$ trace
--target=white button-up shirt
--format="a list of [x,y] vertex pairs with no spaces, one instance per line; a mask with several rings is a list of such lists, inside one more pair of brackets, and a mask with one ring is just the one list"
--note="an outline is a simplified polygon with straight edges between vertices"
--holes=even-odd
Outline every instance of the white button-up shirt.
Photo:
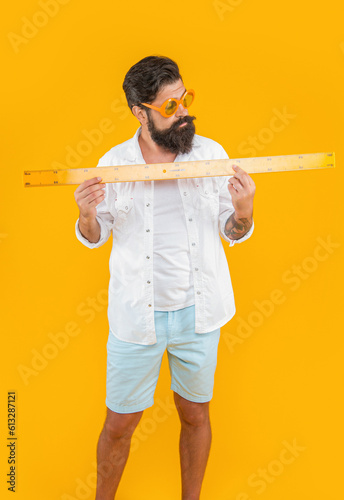
[[[106,183],[105,199],[96,206],[97,212],[96,218],[100,226],[100,240],[95,243],[89,242],[80,232],[77,219],[75,226],[76,236],[80,242],[89,248],[97,248],[104,244],[112,233],[113,241],[110,259],[110,273],[108,307],[108,316],[110,329],[115,336],[121,340],[133,343],[148,345],[157,343],[154,320],[153,241],[154,181]],[[226,257],[220,236],[232,246],[249,238],[253,232],[254,224],[242,238],[235,240],[229,239],[224,232],[225,223],[234,211],[230,193],[227,188],[229,176],[177,179],[185,216],[194,286],[195,304],[195,332],[200,334],[212,331],[226,324],[235,315],[235,305],[232,285]],[[114,147],[99,160],[98,166],[132,165],[145,163],[138,140],[141,130],[139,126],[134,137]],[[229,158],[222,146],[211,139],[195,134],[191,153],[177,155],[175,162]]]

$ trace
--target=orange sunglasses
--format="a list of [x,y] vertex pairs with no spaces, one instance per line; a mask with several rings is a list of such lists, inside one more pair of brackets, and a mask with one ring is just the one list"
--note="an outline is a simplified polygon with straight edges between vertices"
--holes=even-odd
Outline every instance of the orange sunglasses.
[[195,91],[191,89],[185,92],[180,100],[174,98],[170,98],[165,101],[161,106],[162,107],[158,107],[145,103],[141,103],[142,105],[158,111],[159,111],[161,115],[165,117],[169,117],[173,115],[177,110],[181,103],[184,108],[188,108],[193,103],[195,95]]

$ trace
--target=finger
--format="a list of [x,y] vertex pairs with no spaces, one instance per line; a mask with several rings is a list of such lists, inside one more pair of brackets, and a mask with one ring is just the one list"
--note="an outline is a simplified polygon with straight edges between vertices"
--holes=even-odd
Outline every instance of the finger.
[[237,191],[243,190],[244,188],[240,181],[240,180],[237,179],[233,177],[228,181]]
[[233,185],[229,183],[228,185],[228,189],[232,198],[237,200],[238,192]]
[[83,199],[87,198],[88,196],[94,194],[92,193],[96,193],[100,194],[101,192],[105,192],[105,186],[102,184],[96,183],[98,184],[90,186],[82,191],[80,195],[80,198]]
[[240,181],[244,187],[249,187],[250,185],[250,177],[247,173],[247,172],[242,169],[238,166],[236,165],[232,165],[232,167],[235,172],[234,177],[240,180]]
[[95,177],[85,181],[81,184],[78,187],[75,191],[77,193],[84,191],[86,189],[91,186],[95,184],[99,184],[101,181],[101,177]]
[[99,196],[90,202],[89,205],[90,206],[98,205],[102,200],[103,202],[104,195],[101,195]]
[[249,187],[250,183],[249,182],[249,177],[247,173],[244,170],[240,169],[240,172],[238,169],[241,167],[233,166],[233,171],[234,169],[235,173],[233,177],[238,180],[239,180],[243,187]]
[[83,199],[85,203],[89,203],[93,201],[95,199],[99,197],[105,197],[105,190],[101,188],[102,189],[97,189],[92,191]]

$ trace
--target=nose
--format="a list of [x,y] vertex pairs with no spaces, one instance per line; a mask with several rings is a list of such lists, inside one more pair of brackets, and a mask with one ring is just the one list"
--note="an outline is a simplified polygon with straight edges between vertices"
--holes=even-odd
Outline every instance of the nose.
[[188,115],[188,109],[183,107],[182,104],[180,104],[175,114],[176,117],[180,117]]

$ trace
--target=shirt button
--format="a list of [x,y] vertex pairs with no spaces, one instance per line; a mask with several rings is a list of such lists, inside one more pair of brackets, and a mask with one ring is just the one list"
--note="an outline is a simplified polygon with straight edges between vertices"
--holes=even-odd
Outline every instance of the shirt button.
[[150,259],[150,256],[146,256],[146,259]]
[[191,218],[189,218],[190,223],[193,219]]
[[150,205],[150,203],[147,203],[146,206],[149,207]]
[[202,293],[199,291],[197,291],[197,294],[200,295]]
[[146,229],[146,232],[150,232],[150,229]]
[[183,196],[187,196],[187,192],[182,193],[185,195]]
[[148,304],[148,307],[151,307],[151,304]]
[[152,282],[148,280],[147,283],[150,284]]
[[195,270],[196,271],[200,270],[196,267]]
[[192,245],[193,246],[197,245],[193,242]]

